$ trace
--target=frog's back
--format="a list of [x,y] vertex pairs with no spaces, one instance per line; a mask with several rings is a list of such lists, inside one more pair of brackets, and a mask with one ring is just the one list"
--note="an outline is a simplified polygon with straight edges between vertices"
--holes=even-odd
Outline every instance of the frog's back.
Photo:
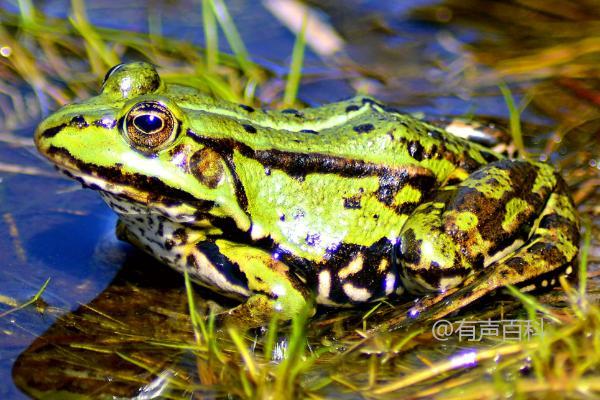
[[189,113],[193,113],[192,134],[203,139],[229,147],[234,146],[243,153],[257,159],[266,157],[288,164],[295,164],[306,172],[339,172],[355,175],[368,174],[380,169],[401,171],[412,168],[421,168],[431,171],[440,182],[458,166],[471,171],[484,164],[497,159],[497,155],[469,141],[454,136],[440,128],[399,112],[363,95],[352,99],[319,107],[300,110],[290,109],[279,111],[262,110],[243,105],[215,100],[209,106],[205,101],[184,106]]

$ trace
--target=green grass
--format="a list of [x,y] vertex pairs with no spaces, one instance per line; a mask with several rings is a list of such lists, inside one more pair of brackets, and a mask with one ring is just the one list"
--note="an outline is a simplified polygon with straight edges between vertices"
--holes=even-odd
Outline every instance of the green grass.
[[308,18],[305,14],[301,29],[297,36],[292,53],[292,59],[290,65],[290,70],[286,84],[283,100],[283,105],[290,106],[295,103],[300,83],[305,47],[306,46],[305,37]]
[[10,314],[11,314],[35,304],[40,300],[42,295],[46,289],[51,279],[52,278],[48,278],[42,285],[40,288],[32,298],[19,305],[17,305],[10,309],[6,311],[0,313],[0,318],[4,318]]
[[202,8],[203,24],[205,44],[206,66],[207,71],[214,72],[218,65],[219,61],[218,32],[218,28],[215,15],[213,11],[214,7],[212,0],[202,0]]
[[87,57],[95,72],[99,74],[108,67],[118,64],[120,60],[116,53],[108,47],[89,22],[86,13],[84,0],[71,0],[73,15],[68,19],[84,40]]
[[[187,42],[150,35],[96,27],[90,24],[86,15],[85,4],[82,0],[73,0],[69,20],[52,19],[31,11],[24,0],[21,15],[6,14],[0,30],[0,40],[12,49],[12,56],[7,60],[10,66],[8,80],[15,82],[24,79],[39,95],[40,103],[47,103],[46,96],[62,106],[74,97],[87,97],[97,92],[99,83],[108,69],[119,62],[125,53],[134,58],[143,58],[165,69],[163,78],[169,82],[181,82],[230,100],[254,102],[251,89],[266,79],[270,72],[252,63],[223,2],[204,1],[204,19],[218,21],[230,42],[234,55],[219,53],[215,24],[207,27],[205,31],[208,46],[205,50],[191,45]],[[66,60],[87,60],[90,70],[81,70],[74,74]],[[12,33],[21,30],[35,42],[35,47],[23,46],[22,40],[16,40]],[[47,80],[49,75],[62,80],[66,86],[57,85],[54,81]],[[46,67],[42,73],[37,66],[42,64]]]
[[499,87],[507,105],[509,113],[510,132],[515,145],[523,157],[527,159],[527,152],[525,148],[522,135],[521,122],[520,118],[521,112],[517,106],[514,100],[511,92],[509,88],[505,84],[501,84]]
[[235,25],[223,0],[209,0],[208,2],[212,11],[225,35],[230,46],[238,62],[239,66],[246,76],[255,79],[257,74],[257,71],[250,59],[250,57],[243,41]]

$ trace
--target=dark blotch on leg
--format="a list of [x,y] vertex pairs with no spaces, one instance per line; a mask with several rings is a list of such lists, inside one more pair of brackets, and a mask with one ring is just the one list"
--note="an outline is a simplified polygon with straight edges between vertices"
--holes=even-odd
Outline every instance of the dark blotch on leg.
[[396,250],[398,259],[404,260],[408,263],[416,265],[420,263],[421,249],[421,241],[417,240],[413,230],[409,228],[403,235],[403,236],[396,246]]
[[513,257],[511,258],[505,262],[505,264],[513,269],[518,275],[522,275],[525,267],[526,267],[526,262],[523,258],[519,257]]

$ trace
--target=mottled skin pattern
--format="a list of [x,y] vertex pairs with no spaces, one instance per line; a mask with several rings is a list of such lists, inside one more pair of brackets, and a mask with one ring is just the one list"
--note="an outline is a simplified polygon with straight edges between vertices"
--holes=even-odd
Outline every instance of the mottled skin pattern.
[[[577,253],[578,219],[561,177],[548,164],[511,160],[485,146],[451,134],[439,127],[414,119],[365,96],[306,110],[266,111],[218,100],[188,87],[164,84],[152,66],[141,62],[118,66],[108,73],[100,95],[80,103],[65,106],[40,124],[35,136],[38,149],[64,172],[101,193],[120,218],[118,235],[177,270],[187,269],[195,281],[214,290],[248,300],[228,313],[234,319],[259,326],[277,310],[287,319],[314,299],[321,304],[344,306],[371,301],[406,291],[439,293],[426,306],[438,316],[453,311],[496,288],[509,284],[550,286],[559,274],[569,273]],[[447,296],[452,296],[445,306],[434,305]],[[474,138],[491,147],[495,140]]]

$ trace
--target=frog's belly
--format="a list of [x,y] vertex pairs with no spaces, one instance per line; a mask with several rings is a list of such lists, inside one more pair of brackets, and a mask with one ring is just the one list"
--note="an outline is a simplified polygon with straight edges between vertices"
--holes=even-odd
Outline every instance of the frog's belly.
[[117,231],[119,239],[129,242],[161,262],[182,273],[187,269],[191,279],[198,283],[226,296],[240,299],[248,297],[252,294],[247,287],[231,277],[217,265],[213,264],[204,253],[199,250],[198,243],[205,236],[203,231],[193,229],[172,221],[140,204],[135,204],[106,193],[102,193],[102,197],[107,203],[119,216]]

